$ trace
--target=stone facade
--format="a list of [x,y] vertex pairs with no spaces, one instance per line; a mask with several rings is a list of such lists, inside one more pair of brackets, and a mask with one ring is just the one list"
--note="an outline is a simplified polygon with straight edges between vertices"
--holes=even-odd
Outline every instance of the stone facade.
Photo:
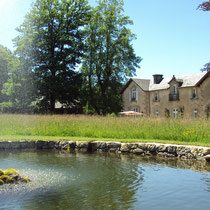
[[[132,81],[128,88],[124,91],[123,96],[123,101],[125,109],[126,110],[130,110],[139,112],[148,113],[149,111],[149,92],[147,91],[142,90],[140,87],[138,87],[134,81]],[[137,96],[136,99],[138,100],[135,100],[131,98],[131,100],[129,100],[129,97],[131,97],[129,92],[131,88],[132,89],[135,88],[136,88],[137,92],[136,91]]]
[[135,111],[140,112],[152,117],[162,117],[169,116],[177,118],[181,116],[184,117],[205,117],[210,106],[210,71],[207,72],[205,72],[192,75],[187,75],[179,77],[165,78],[164,79],[162,75],[158,75],[160,80],[155,81],[155,74],[153,80],[130,79],[121,92],[123,97],[124,111]]

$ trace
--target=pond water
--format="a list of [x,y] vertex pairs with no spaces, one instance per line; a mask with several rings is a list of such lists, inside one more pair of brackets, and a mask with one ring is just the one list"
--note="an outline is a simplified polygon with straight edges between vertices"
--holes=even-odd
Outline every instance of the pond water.
[[120,155],[104,153],[91,154],[77,153],[63,153],[56,151],[27,151],[17,152],[11,151],[4,152],[0,151],[0,169],[15,168],[22,174],[34,180],[30,183],[18,185],[11,184],[7,184],[0,186],[0,209],[102,209],[194,209],[210,209],[210,165],[204,162],[172,160],[168,159],[161,159],[128,155]]

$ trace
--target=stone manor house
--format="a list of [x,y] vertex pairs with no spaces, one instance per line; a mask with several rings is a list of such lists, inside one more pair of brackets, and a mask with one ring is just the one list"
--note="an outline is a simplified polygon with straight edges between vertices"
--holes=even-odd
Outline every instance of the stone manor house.
[[153,80],[143,79],[139,79],[131,78],[124,87],[121,92],[123,99],[124,111],[134,111],[143,113],[148,116],[155,117],[175,117],[173,118],[182,117],[204,117],[210,114],[210,70],[206,72],[202,72],[195,74],[180,76],[174,76],[170,78],[164,78],[162,74],[157,74],[153,75]]

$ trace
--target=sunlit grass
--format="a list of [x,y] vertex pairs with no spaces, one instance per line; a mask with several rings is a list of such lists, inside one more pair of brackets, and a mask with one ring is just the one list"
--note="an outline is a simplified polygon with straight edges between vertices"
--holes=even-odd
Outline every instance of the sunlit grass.
[[182,142],[186,144],[206,145],[210,145],[210,120],[202,119],[195,120],[193,119],[180,119],[176,120],[172,119],[163,119],[159,118],[155,119],[149,118],[115,117],[88,116],[82,115],[0,115],[0,139],[6,136],[12,139],[16,139],[21,136],[23,138],[24,136],[31,139],[40,137],[44,138],[67,139],[75,138],[80,139],[91,139],[95,140],[99,139],[118,140],[127,142],[136,141],[165,142],[179,143]]

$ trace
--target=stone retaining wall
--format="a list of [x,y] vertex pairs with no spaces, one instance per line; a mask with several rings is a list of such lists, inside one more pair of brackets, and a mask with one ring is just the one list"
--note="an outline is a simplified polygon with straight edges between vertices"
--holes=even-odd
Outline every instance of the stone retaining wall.
[[16,141],[18,142],[10,141],[0,141],[0,149],[53,149],[73,151],[77,151],[92,152],[97,151],[106,152],[129,153],[146,156],[154,156],[156,155],[160,157],[171,158],[188,159],[192,159],[205,160],[210,162],[210,147],[191,146],[181,145],[168,144],[150,143],[126,143],[114,142],[94,141],[90,142],[84,141],[44,141],[41,140],[37,141]]

